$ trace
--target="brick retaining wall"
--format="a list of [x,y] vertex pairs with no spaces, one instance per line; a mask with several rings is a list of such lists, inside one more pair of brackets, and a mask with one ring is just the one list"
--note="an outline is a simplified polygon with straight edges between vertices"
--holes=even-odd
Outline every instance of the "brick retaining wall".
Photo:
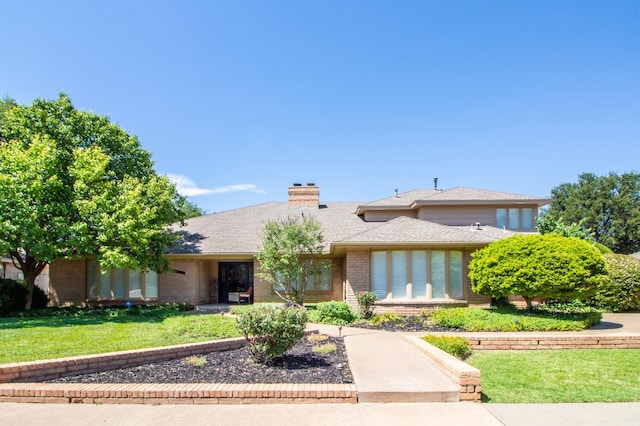
[[467,335],[463,335],[468,341],[473,350],[538,350],[563,349],[640,349],[640,335],[612,336],[581,335],[561,336],[556,335],[552,336],[539,335],[523,336],[524,335],[511,336]]
[[436,347],[416,336],[405,336],[406,340],[417,348],[431,359],[437,367],[453,380],[460,388],[460,401],[469,401],[480,402],[482,393],[481,378],[481,372],[476,368],[464,362]]
[[357,403],[357,392],[354,384],[216,384],[212,383],[180,384],[84,384],[32,383],[12,383],[10,384],[0,384],[0,402],[61,403],[92,403],[139,404],[234,404],[299,403]]
[[89,373],[200,354],[208,352],[235,349],[245,345],[245,338],[235,338],[216,341],[75,357],[0,365],[0,402],[80,403],[187,404],[305,403],[357,403],[357,392],[354,384],[230,384],[205,383],[169,384],[93,384],[71,383],[33,383],[69,375]]

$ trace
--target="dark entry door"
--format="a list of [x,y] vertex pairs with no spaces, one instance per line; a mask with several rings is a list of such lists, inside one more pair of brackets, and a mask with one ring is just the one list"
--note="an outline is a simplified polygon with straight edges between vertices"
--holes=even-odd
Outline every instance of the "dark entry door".
[[229,292],[245,292],[248,288],[253,286],[253,262],[219,262],[219,280],[218,299],[220,303],[229,303]]

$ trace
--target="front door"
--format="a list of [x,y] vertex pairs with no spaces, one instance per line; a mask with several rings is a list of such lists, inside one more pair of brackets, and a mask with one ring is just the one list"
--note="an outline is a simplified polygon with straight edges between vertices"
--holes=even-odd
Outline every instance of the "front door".
[[219,303],[229,303],[229,292],[246,292],[248,288],[253,286],[253,262],[219,262],[219,278],[218,297]]

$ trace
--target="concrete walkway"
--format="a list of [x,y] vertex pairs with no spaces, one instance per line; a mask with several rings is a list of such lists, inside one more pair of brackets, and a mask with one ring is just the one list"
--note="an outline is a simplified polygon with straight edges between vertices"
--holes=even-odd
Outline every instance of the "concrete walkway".
[[405,340],[400,334],[394,333],[344,327],[340,330],[334,326],[319,325],[313,324],[308,328],[315,329],[325,334],[337,336],[341,334],[344,338],[350,366],[358,393],[358,402],[363,403],[418,402],[449,402],[460,401],[459,387],[431,362],[429,358]]

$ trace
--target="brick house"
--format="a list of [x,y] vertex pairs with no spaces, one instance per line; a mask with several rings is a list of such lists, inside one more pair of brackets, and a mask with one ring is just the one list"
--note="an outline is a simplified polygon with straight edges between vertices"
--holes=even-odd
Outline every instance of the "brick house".
[[310,216],[322,222],[325,245],[323,260],[328,266],[308,287],[304,300],[309,302],[344,300],[356,307],[355,292],[362,290],[374,291],[379,298],[377,311],[390,310],[407,313],[444,305],[488,305],[490,298],[472,293],[467,269],[471,253],[494,241],[519,233],[535,232],[535,219],[539,208],[550,201],[543,198],[467,188],[414,190],[369,203],[343,202],[321,202],[318,186],[295,184],[288,189],[288,202],[271,202],[189,219],[184,227],[178,229],[182,234],[182,244],[168,254],[172,272],[157,274],[122,269],[103,271],[93,259],[57,260],[50,267],[50,293],[55,304],[109,301],[183,302],[192,304],[225,303],[250,286],[254,289],[254,302],[280,301],[269,284],[259,277],[255,256],[260,246],[262,229],[266,221],[293,216]]

